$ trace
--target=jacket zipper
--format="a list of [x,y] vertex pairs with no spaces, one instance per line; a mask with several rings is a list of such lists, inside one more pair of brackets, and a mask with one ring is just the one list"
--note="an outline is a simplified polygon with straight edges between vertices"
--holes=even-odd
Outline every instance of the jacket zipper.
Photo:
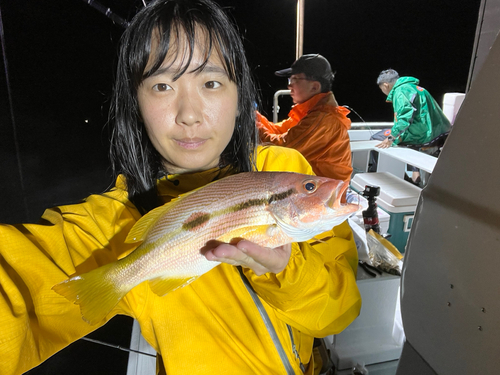
[[[240,274],[242,280],[246,288],[254,302],[268,332],[275,346],[285,368],[287,375],[294,375],[295,372],[286,354],[284,349],[279,340],[278,336],[262,303],[248,280],[244,274],[240,265],[237,268]],[[301,363],[301,370],[303,367]]]
[[301,360],[295,344],[294,342],[293,335],[291,327],[287,324],[287,327],[291,341],[292,346],[292,350],[295,356],[298,360],[300,364],[300,367],[303,373],[305,373],[305,368]]

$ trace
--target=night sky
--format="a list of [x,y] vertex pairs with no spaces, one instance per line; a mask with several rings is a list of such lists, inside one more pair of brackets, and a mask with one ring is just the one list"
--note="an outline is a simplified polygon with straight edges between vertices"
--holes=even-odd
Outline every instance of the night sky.
[[[384,97],[374,83],[379,71],[391,67],[399,71],[401,75],[414,75],[439,101],[446,91],[464,91],[467,80],[480,0],[305,0],[304,53],[320,53],[328,59],[337,73],[334,90],[339,102],[351,106],[367,120],[391,120],[390,106],[384,104]],[[12,89],[16,92],[15,105],[40,110],[47,116],[58,119],[62,116],[87,118],[104,116],[101,108],[109,97],[118,41],[122,28],[82,0],[1,0]],[[295,26],[296,8],[294,0],[255,0],[251,1],[219,0],[235,19],[245,40],[247,55],[261,89],[264,112],[271,112],[272,95],[276,90],[286,88],[286,80],[274,76],[274,71],[289,66],[295,60]],[[142,5],[142,0],[100,0],[101,4],[125,19],[130,19]]]
[[[0,62],[0,176],[4,182],[0,185],[0,221],[34,220],[40,216],[44,207],[71,202],[103,190],[111,183],[107,156],[109,127],[105,126],[116,60],[118,42],[123,28],[82,0],[0,0],[6,53]],[[375,84],[379,71],[392,67],[402,75],[416,76],[441,104],[444,92],[463,92],[466,87],[474,40],[480,0],[305,0],[304,53],[319,53],[328,58],[337,74],[333,87],[338,103],[352,107],[365,121],[392,121],[392,108]],[[248,59],[260,89],[263,113],[272,119],[272,98],[275,91],[286,88],[286,80],[275,76],[273,71],[290,66],[295,59],[296,5],[295,0],[217,0],[225,7],[236,22],[243,37]],[[100,4],[129,21],[142,5],[142,0],[100,0]],[[280,100],[280,119],[287,114],[291,101],[287,98]],[[353,121],[361,121],[353,112],[350,116]],[[67,197],[67,181],[73,184]]]

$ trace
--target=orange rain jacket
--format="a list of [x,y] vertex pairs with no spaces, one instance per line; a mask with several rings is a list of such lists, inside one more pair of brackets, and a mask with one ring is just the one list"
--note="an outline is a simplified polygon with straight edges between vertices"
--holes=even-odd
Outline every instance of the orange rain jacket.
[[263,142],[270,142],[276,145],[293,148],[302,153],[311,165],[316,175],[323,176],[345,181],[349,183],[352,171],[351,152],[348,131],[352,123],[346,116],[350,111],[343,107],[338,105],[332,92],[316,95],[307,101],[293,106],[289,114],[289,118],[279,123],[274,124],[257,112],[257,124]]
[[[78,307],[51,290],[52,286],[77,273],[84,273],[115,260],[133,250],[136,245],[124,244],[127,234],[141,215],[128,199],[123,180],[119,178],[114,189],[101,195],[92,195],[80,204],[55,207],[45,211],[41,224],[0,225],[0,375],[20,374],[37,365],[72,342],[89,333],[105,323],[92,326],[83,321]],[[125,314],[137,319],[145,338],[161,356],[167,374],[286,374],[282,362],[254,302],[245,287],[236,267],[222,263],[187,286],[161,297],[152,292],[147,281],[132,289],[108,316],[106,320],[117,314]],[[308,369],[305,374],[312,374],[312,352],[313,338],[339,333],[359,315],[361,301],[355,279],[357,252],[350,227],[345,222],[322,236],[327,242],[307,243],[293,243],[289,265],[279,274],[256,275],[248,268],[244,273],[259,296],[296,374],[302,373],[299,366],[301,360]],[[311,173],[310,165],[297,152],[279,147],[258,148],[257,170]],[[170,176],[158,181],[159,194],[164,202],[203,185],[228,173],[228,169],[216,168],[205,172]],[[298,355],[293,352],[292,338]],[[177,186],[168,180],[179,180]]]

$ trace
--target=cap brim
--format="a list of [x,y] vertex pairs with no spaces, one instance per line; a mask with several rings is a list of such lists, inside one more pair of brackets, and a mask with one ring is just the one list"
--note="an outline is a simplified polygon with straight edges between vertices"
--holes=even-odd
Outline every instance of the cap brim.
[[287,69],[280,70],[275,72],[275,75],[281,77],[290,77],[292,74],[292,70],[291,68],[287,68]]

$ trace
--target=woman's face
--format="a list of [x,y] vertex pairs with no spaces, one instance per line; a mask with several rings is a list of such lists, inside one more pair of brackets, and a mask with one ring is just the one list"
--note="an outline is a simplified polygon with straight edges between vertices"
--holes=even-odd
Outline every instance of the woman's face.
[[[221,154],[228,144],[233,134],[238,108],[238,96],[236,84],[229,79],[217,54],[213,52],[207,64],[202,70],[196,70],[204,60],[201,49],[196,45],[191,63],[185,73],[174,82],[174,76],[181,62],[175,60],[172,65],[172,56],[168,54],[160,69],[143,81],[138,90],[138,99],[141,115],[151,142],[164,159],[163,163],[168,173],[182,173],[206,170],[218,166]],[[146,71],[150,68],[152,62],[150,58]],[[183,53],[179,53],[178,60],[182,60]],[[181,48],[186,43],[181,39]],[[154,49],[150,55],[154,56]]]

